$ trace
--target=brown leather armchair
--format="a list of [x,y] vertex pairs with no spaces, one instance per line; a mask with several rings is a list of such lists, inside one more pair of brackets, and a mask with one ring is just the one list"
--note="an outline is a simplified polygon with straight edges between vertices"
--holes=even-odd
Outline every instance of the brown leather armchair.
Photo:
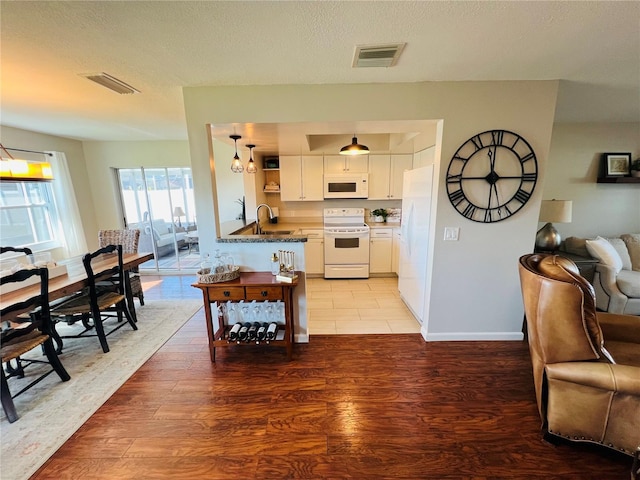
[[575,441],[597,443],[633,456],[640,446],[640,317],[596,312],[594,289],[582,276],[573,262],[560,256],[544,254],[530,254],[520,257],[519,270],[527,324],[528,338],[538,407],[542,422],[543,432]]

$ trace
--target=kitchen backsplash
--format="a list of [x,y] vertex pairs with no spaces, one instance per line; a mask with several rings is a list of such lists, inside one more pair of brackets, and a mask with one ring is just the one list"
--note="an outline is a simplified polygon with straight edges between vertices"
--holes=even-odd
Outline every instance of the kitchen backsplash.
[[[312,208],[289,209],[281,206],[279,209],[279,217],[282,221],[311,222],[322,222],[323,218],[323,210]],[[350,207],[357,206],[365,208],[365,220],[369,222],[374,221],[370,213],[372,209],[379,208],[386,208],[390,215],[387,218],[387,223],[399,223],[401,219],[401,208],[394,208],[382,207],[376,204],[375,206],[351,205],[344,205]],[[331,207],[339,207],[342,205],[331,205]],[[281,204],[286,206],[286,203]]]

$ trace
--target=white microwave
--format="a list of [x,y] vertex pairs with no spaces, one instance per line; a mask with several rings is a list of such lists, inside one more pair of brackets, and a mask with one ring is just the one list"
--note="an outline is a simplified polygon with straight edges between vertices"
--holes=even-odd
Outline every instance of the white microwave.
[[347,173],[343,174],[324,174],[324,199],[330,199],[334,198],[339,199],[357,198],[364,199],[368,198],[368,173],[356,173],[350,174]]

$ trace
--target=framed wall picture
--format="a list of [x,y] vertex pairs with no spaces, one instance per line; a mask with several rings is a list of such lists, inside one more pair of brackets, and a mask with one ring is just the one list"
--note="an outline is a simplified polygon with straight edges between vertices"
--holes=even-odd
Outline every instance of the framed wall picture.
[[628,176],[630,173],[631,153],[604,153],[602,158],[604,175],[606,177],[613,177]]

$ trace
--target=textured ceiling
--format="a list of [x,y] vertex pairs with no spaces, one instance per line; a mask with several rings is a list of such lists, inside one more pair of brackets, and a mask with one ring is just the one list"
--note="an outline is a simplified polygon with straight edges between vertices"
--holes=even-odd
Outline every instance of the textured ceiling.
[[[180,1],[65,1],[0,1],[1,124],[78,139],[115,140],[186,139],[186,131],[181,86],[495,80],[561,80],[556,121],[640,121],[640,2],[587,2],[339,1],[260,2]],[[406,41],[406,47],[396,67],[359,69],[350,68],[355,45]],[[118,95],[82,78],[79,74],[108,72],[143,92],[137,95]]]

